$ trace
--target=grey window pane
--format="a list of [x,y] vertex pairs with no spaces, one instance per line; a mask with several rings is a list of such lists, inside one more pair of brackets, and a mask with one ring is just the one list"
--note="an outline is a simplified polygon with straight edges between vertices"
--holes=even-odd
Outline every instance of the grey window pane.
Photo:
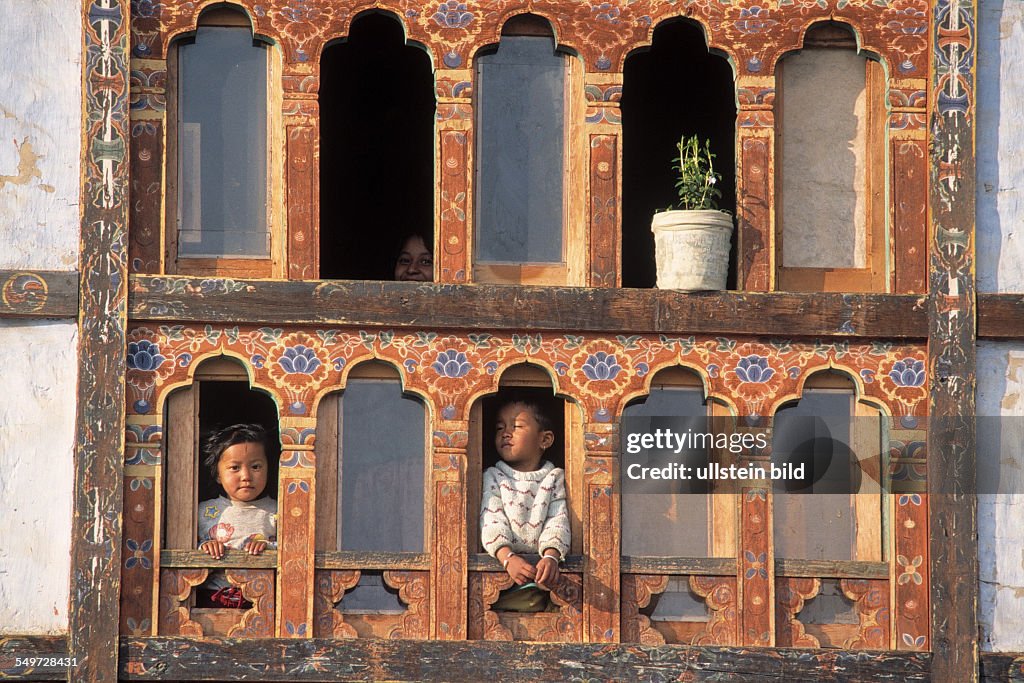
[[179,47],[178,172],[179,226],[178,255],[188,257],[269,257],[269,238],[267,220],[267,48],[253,43],[252,35],[247,28],[203,27],[198,30],[195,42]]
[[502,38],[497,53],[479,56],[477,199],[476,257],[478,261],[492,263],[559,263],[563,261],[563,179],[565,123],[565,56],[554,53],[552,40],[546,37],[516,36]]
[[[622,554],[629,556],[677,557],[708,557],[709,500],[706,494],[683,493],[671,494],[622,493],[621,497],[622,505]],[[623,411],[623,416],[684,416],[696,418],[692,428],[696,431],[707,431],[707,410],[700,388],[669,387],[653,389],[643,403],[627,406]]]
[[776,556],[793,559],[836,560],[852,560],[856,529],[851,494],[851,465],[849,453],[836,451],[829,443],[833,440],[841,444],[850,444],[854,399],[852,391],[837,389],[806,389],[799,403],[779,409],[773,420],[772,457],[779,465],[793,457],[820,465],[814,472],[815,482],[810,488],[799,493],[784,491],[776,487],[773,505],[775,548]]
[[395,552],[424,552],[423,491],[424,486],[425,410],[420,401],[402,396],[398,380],[372,380],[352,379],[342,395],[339,485],[341,492],[339,527],[339,550]]

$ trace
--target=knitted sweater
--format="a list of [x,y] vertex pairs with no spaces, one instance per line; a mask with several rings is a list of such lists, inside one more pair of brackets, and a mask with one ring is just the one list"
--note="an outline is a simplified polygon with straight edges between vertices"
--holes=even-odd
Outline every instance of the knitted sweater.
[[571,534],[567,509],[563,470],[546,461],[534,472],[520,472],[499,461],[495,467],[488,468],[484,473],[480,524],[483,547],[494,557],[499,549],[506,546],[516,553],[540,553],[549,548],[556,549],[563,558],[568,552]]

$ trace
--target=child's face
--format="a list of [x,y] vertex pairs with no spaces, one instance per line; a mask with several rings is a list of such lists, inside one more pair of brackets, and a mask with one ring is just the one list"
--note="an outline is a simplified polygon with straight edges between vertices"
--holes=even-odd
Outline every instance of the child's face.
[[551,446],[554,440],[553,432],[549,430],[542,430],[532,412],[521,404],[509,404],[500,410],[497,417],[495,443],[498,453],[502,460],[515,469],[521,471],[533,471],[538,469],[544,450]]
[[233,501],[250,502],[262,495],[267,483],[268,463],[263,445],[259,443],[239,443],[228,447],[222,454],[217,465],[217,481],[223,488],[228,497]]
[[433,280],[433,265],[432,254],[419,236],[413,236],[406,240],[398,256],[394,275],[394,279],[398,281],[410,281],[429,282]]

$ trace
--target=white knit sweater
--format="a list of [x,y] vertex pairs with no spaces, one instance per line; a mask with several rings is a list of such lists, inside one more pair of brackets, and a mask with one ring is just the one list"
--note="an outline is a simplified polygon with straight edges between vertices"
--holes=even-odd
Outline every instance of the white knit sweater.
[[483,547],[494,557],[499,549],[506,546],[516,553],[540,553],[549,548],[556,549],[563,558],[568,552],[571,534],[566,503],[564,471],[545,460],[540,469],[530,472],[520,472],[499,461],[495,467],[488,468],[484,473],[480,524]]

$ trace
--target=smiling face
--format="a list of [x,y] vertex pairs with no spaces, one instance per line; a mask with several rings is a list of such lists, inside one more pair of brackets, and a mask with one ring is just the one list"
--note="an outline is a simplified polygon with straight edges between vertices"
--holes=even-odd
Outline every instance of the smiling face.
[[259,443],[246,442],[232,445],[224,450],[218,462],[216,480],[223,488],[229,499],[242,502],[250,502],[261,496],[267,484],[268,462],[263,445]]
[[554,441],[553,431],[542,429],[532,411],[525,404],[513,403],[500,408],[497,419],[495,444],[499,455],[506,464],[519,471],[534,471],[538,469],[543,453]]
[[398,256],[393,279],[400,281],[410,281],[429,282],[433,281],[433,263],[432,254],[419,236],[412,236],[405,241]]

